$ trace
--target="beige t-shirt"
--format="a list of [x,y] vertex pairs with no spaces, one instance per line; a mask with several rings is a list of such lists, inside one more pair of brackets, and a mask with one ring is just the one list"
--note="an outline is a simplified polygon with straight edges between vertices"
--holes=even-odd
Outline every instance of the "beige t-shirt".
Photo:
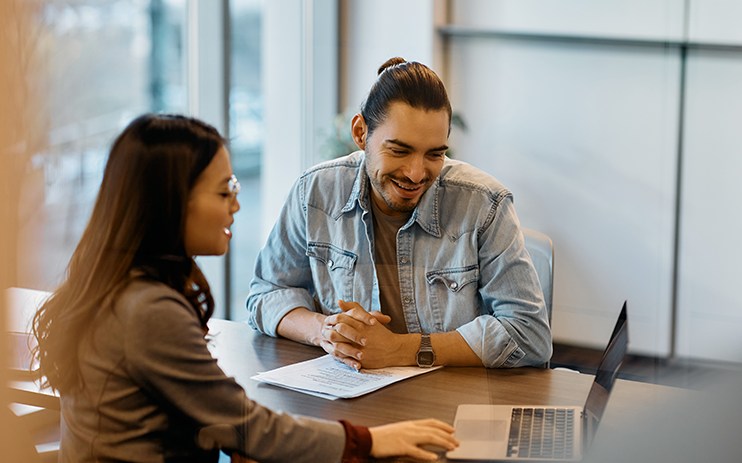
[[372,213],[374,229],[375,265],[378,278],[381,310],[384,314],[389,315],[392,320],[387,326],[394,333],[408,333],[402,306],[397,263],[396,235],[399,229],[407,223],[412,213],[408,213],[398,217],[388,216],[380,210],[372,199]]

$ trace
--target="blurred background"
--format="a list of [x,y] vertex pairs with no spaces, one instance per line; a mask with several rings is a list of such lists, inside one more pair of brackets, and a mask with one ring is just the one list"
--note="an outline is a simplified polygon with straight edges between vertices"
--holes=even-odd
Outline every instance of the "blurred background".
[[16,194],[2,193],[18,231],[7,246],[8,285],[52,291],[58,283],[90,214],[112,139],[138,114],[150,111],[188,113],[210,122],[230,139],[234,170],[243,185],[229,256],[201,259],[217,301],[217,316],[242,321],[255,259],[290,187],[304,168],[349,151],[347,118],[357,110],[381,63],[393,56],[424,62],[446,82],[455,114],[464,122],[451,132],[452,155],[492,174],[513,192],[521,224],[551,236],[555,246],[553,330],[556,344],[602,350],[623,301],[628,300],[631,317],[631,352],[653,358],[736,364],[742,361],[742,300],[735,291],[742,279],[742,182],[742,10],[742,3],[725,0],[219,0],[2,0],[7,5],[24,5],[31,13],[1,33],[23,76],[13,92],[21,99],[1,111],[23,122],[28,130],[2,153],[4,166],[12,166],[19,184]]

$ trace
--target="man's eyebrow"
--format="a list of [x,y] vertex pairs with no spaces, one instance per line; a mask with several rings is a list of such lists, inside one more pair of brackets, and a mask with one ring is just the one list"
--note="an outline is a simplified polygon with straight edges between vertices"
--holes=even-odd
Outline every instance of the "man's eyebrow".
[[[414,149],[413,146],[403,142],[396,139],[388,139],[384,141],[385,145],[387,143],[395,144],[399,146],[407,149],[412,150]],[[441,145],[443,146],[438,147],[428,150],[428,152],[443,151],[449,150],[447,145]]]
[[399,140],[395,139],[386,139],[384,142],[385,144],[388,143],[394,144],[404,148],[412,150],[413,148],[412,146]]

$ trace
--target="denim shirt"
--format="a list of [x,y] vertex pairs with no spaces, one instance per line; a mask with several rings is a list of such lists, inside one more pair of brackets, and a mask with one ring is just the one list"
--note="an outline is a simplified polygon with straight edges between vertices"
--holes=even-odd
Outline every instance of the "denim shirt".
[[[491,176],[465,163],[446,158],[441,173],[422,198],[408,221],[397,233],[397,254],[401,301],[409,333],[437,333],[457,330],[486,367],[508,367],[542,364],[551,357],[551,336],[544,299],[535,269],[526,250],[510,192]],[[294,185],[264,247],[258,256],[247,302],[248,323],[255,329],[274,337],[281,318],[299,306],[328,315],[340,312],[337,299],[356,302],[369,311],[380,311],[378,282],[374,262],[373,224],[370,203],[370,185],[364,166],[364,153],[359,151],[345,157],[317,165],[304,173]]]

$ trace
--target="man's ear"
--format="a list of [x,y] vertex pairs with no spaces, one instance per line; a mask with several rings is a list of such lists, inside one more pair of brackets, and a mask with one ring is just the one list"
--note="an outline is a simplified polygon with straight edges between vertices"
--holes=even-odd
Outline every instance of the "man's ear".
[[367,126],[363,117],[360,113],[356,113],[352,119],[351,124],[351,134],[354,141],[358,148],[364,151],[366,147],[367,135]]

